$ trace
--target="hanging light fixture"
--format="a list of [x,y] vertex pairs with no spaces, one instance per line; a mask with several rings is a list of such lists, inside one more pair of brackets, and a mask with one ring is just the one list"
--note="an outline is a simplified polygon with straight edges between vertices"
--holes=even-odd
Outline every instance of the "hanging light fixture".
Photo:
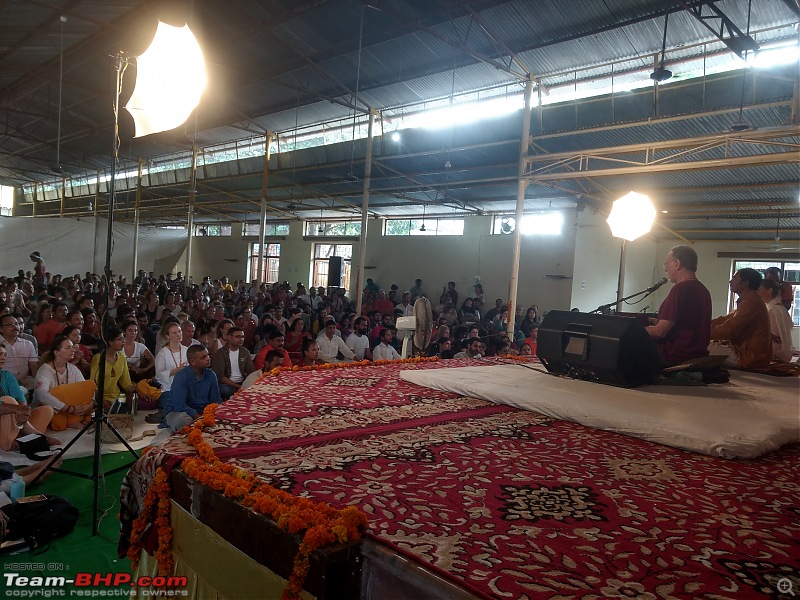
[[426,231],[425,221],[426,211],[426,205],[423,201],[423,212],[422,223],[419,229],[419,231],[424,232]]
[[125,108],[133,116],[135,127],[135,138],[175,128],[182,124],[197,106],[207,83],[204,60],[200,46],[188,26],[174,27],[160,21],[153,41],[146,51],[137,58],[137,77],[135,89]]
[[[742,132],[750,129],[751,125],[744,120],[743,115],[743,109],[745,94],[745,88],[747,69],[748,68],[747,61],[748,53],[751,49],[758,50],[758,44],[749,36],[750,30],[750,26],[751,8],[752,0],[748,1],[748,18],[745,38],[739,38],[744,52],[743,57],[744,63],[742,71],[742,76],[740,100],[740,106],[737,118],[730,126],[730,130],[734,132]],[[750,40],[755,46],[749,44],[744,40]]]
[[324,222],[322,221],[323,217],[323,210],[321,207],[320,212],[320,222],[317,228],[317,234],[320,235],[324,234],[325,231]]
[[665,15],[665,21],[662,45],[660,63],[658,67],[651,73],[650,78],[657,83],[662,83],[670,79],[673,75],[672,71],[665,68],[665,54],[668,18],[669,14],[668,11]]

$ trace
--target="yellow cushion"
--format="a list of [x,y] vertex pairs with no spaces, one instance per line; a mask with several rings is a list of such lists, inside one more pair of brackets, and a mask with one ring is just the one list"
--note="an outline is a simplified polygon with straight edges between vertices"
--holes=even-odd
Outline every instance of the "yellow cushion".
[[[91,380],[60,385],[55,387],[50,390],[50,394],[67,405],[72,406],[76,406],[92,402],[97,388],[95,383]],[[71,415],[63,413],[55,413],[51,421],[50,426],[54,431],[63,431],[71,424],[80,421],[87,422],[91,419],[91,415],[82,416],[78,415]]]

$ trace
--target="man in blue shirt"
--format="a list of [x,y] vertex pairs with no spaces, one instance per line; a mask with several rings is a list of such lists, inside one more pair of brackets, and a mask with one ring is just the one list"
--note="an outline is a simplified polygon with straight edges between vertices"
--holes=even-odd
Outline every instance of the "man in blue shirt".
[[177,431],[193,422],[208,404],[221,402],[217,376],[210,368],[211,359],[208,352],[203,346],[193,345],[187,349],[187,358],[189,365],[176,373],[173,379],[168,401],[164,409],[164,419],[159,427],[167,427],[173,432]]

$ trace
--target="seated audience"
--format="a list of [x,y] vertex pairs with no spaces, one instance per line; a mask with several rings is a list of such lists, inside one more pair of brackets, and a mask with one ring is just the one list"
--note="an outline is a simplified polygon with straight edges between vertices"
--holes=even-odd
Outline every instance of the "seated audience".
[[79,368],[84,377],[88,377],[90,370],[92,355],[91,351],[81,343],[81,329],[73,325],[69,325],[63,330],[62,335],[66,336],[72,342],[75,349],[73,358],[70,362]]
[[370,348],[369,339],[367,335],[368,327],[368,318],[361,316],[356,318],[353,324],[353,332],[346,338],[345,342],[358,360],[373,360],[373,354]]
[[8,371],[14,375],[19,383],[23,388],[32,389],[34,384],[34,376],[36,375],[39,363],[39,359],[32,343],[20,337],[20,330],[17,318],[9,314],[0,316],[0,343],[5,349],[7,353],[6,363]]
[[[6,349],[0,346],[0,450],[9,451],[18,450],[17,437],[32,434],[44,434],[53,415],[53,408],[49,406],[40,406],[32,410],[28,404],[24,393],[13,374],[4,370],[6,359]],[[56,438],[46,437],[49,445],[57,445],[61,443]]]
[[246,379],[248,375],[256,370],[248,350],[244,348],[245,334],[243,328],[234,326],[228,332],[226,345],[215,353],[211,362],[211,367],[219,382],[219,392],[222,400],[226,400],[235,394],[241,387],[242,382]]
[[790,362],[793,354],[792,332],[793,324],[788,312],[783,307],[780,294],[780,287],[777,281],[770,279],[764,279],[761,283],[758,290],[759,295],[766,305],[769,317],[772,347],[772,359],[784,362]]
[[219,320],[215,328],[216,336],[209,348],[209,352],[212,357],[217,350],[225,346],[227,342],[227,335],[230,328],[234,326],[233,321],[224,317],[223,319]]
[[133,381],[138,381],[151,376],[154,372],[155,358],[146,345],[138,341],[139,327],[137,323],[133,321],[127,321],[122,328],[124,341],[122,351],[127,361],[130,376]]
[[281,353],[283,357],[283,361],[282,366],[286,368],[291,368],[293,363],[288,353],[284,348],[285,335],[278,329],[274,328],[267,333],[267,345],[262,348],[257,355],[254,361],[254,365],[256,369],[263,369],[266,361],[266,355],[271,350],[275,350]]
[[156,357],[155,364],[155,368],[156,378],[162,386],[162,394],[159,400],[159,405],[165,405],[169,398],[173,378],[178,371],[188,366],[187,353],[187,348],[181,344],[182,333],[179,323],[169,323],[165,328],[167,342]]
[[263,368],[262,369],[262,373],[265,373],[271,371],[276,368],[283,366],[283,355],[280,351],[273,349],[267,351]]
[[377,346],[373,349],[373,360],[377,361],[380,360],[398,360],[402,358],[397,351],[391,344],[394,337],[394,333],[391,329],[387,328],[382,330],[381,331],[379,337],[380,341]]
[[62,430],[66,427],[81,428],[91,417],[94,407],[93,393],[64,402],[50,393],[53,388],[85,381],[79,369],[69,362],[73,358],[74,347],[71,341],[66,337],[59,335],[54,340],[49,350],[42,356],[35,380],[32,408],[42,405],[52,407],[54,414],[50,424],[54,426],[56,419],[63,422],[63,427],[52,426],[57,430]]
[[299,362],[301,354],[301,349],[303,340],[311,337],[307,330],[304,320],[298,316],[289,321],[284,341],[283,348],[288,352],[291,360]]
[[169,428],[173,432],[177,431],[188,425],[200,414],[207,405],[220,402],[219,384],[216,375],[210,367],[211,359],[206,348],[194,344],[186,350],[188,366],[182,367],[174,376],[172,388],[169,398],[164,407],[164,417],[160,426]]
[[347,345],[337,333],[336,322],[331,316],[325,324],[324,330],[320,332],[316,339],[320,349],[320,358],[326,362],[337,362],[337,357],[341,352],[345,359],[352,360],[355,358],[355,354]]
[[325,364],[325,361],[319,357],[320,349],[318,342],[313,339],[307,338],[303,340],[301,351],[301,358],[299,366],[313,366]]
[[665,259],[664,268],[670,282],[675,284],[659,308],[658,319],[652,321],[646,330],[653,339],[665,366],[678,364],[691,359],[707,356],[710,337],[711,309],[711,298],[707,288],[696,278],[697,262],[697,254],[690,246],[680,245],[672,248]]
[[772,356],[772,340],[769,317],[765,306],[757,291],[762,280],[762,275],[753,269],[745,268],[736,272],[730,282],[730,288],[738,297],[736,310],[727,315],[711,320],[711,340],[726,342],[724,346],[717,346],[711,350],[713,354],[728,354],[729,358],[727,365],[736,367],[758,369],[768,367]]
[[779,292],[780,302],[784,308],[788,311],[790,310],[794,299],[794,289],[792,284],[783,280],[781,270],[777,267],[768,267],[765,272],[765,278],[777,282],[779,286]]
[[482,358],[483,345],[480,339],[476,337],[469,339],[466,348],[462,351],[455,354],[453,358],[459,359],[460,358],[469,358],[478,359]]
[[123,333],[119,329],[111,328],[108,332],[107,348],[105,352],[94,356],[91,363],[90,379],[99,386],[101,356],[105,358],[106,363],[103,387],[103,396],[104,410],[108,411],[119,396],[121,391],[125,393],[127,406],[131,408],[136,389],[131,380],[125,355],[122,351],[124,344]]

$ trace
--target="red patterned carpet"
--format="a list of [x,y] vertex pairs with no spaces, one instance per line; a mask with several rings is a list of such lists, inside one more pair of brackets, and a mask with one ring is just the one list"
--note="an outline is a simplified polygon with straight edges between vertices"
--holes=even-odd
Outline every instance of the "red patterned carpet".
[[[369,517],[371,535],[482,596],[496,598],[634,597],[639,598],[746,598],[777,595],[777,581],[787,576],[800,591],[800,446],[789,447],[755,461],[731,461],[694,454],[486,402],[426,389],[397,379],[400,368],[436,368],[436,364],[367,367],[278,374],[224,404],[217,412],[219,423],[208,436],[219,457],[258,474],[283,489],[341,506],[356,503]],[[147,455],[128,475],[132,490],[123,490],[124,508],[134,513],[156,464],[189,453],[184,437],[175,436],[161,449]],[[466,363],[447,361],[448,367]]]

